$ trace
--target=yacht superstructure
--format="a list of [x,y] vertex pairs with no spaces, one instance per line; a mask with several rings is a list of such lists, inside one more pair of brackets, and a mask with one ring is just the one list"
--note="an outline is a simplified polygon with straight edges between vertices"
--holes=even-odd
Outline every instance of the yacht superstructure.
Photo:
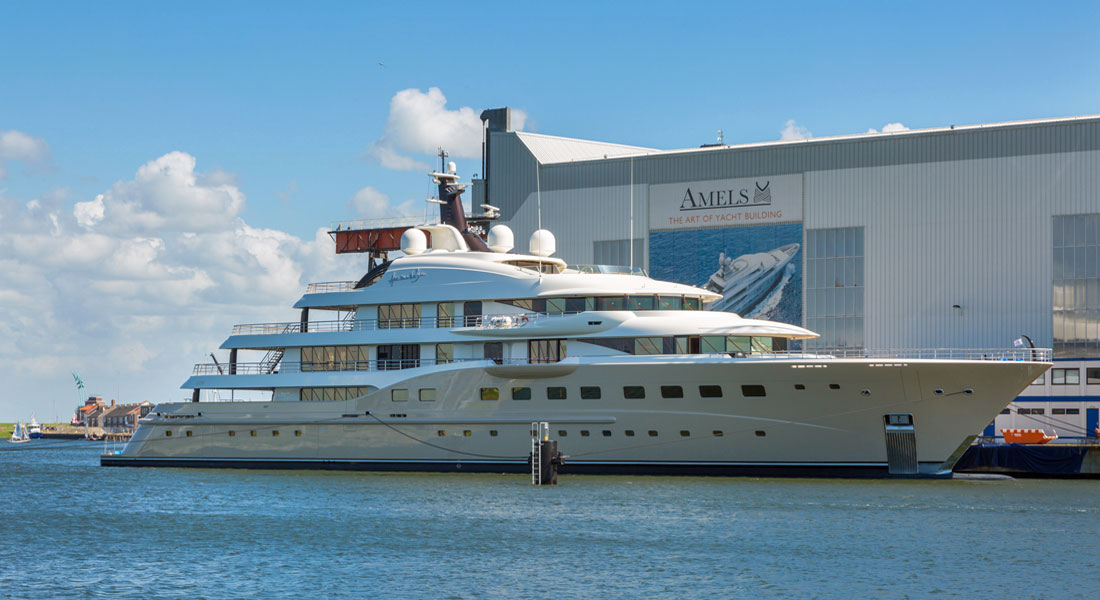
[[[545,420],[567,458],[562,472],[941,476],[948,472],[974,435],[1050,364],[1049,350],[861,352],[856,357],[786,352],[788,341],[817,337],[801,327],[702,309],[722,296],[707,290],[608,269],[571,266],[554,257],[554,237],[542,229],[532,234],[529,254],[512,253],[512,232],[498,224],[484,241],[465,226],[460,198],[463,189],[452,169],[432,175],[439,186],[442,223],[409,228],[401,237],[403,256],[374,266],[358,281],[312,284],[295,305],[302,317],[294,322],[238,325],[221,347],[231,352],[229,364],[198,364],[183,387],[193,391],[192,401],[157,405],[121,452],[102,456],[103,465],[414,470],[527,471],[530,423]],[[200,402],[202,390],[267,390],[273,395],[264,402]],[[310,320],[324,310],[348,318]],[[263,357],[251,362],[238,360],[240,351]]]

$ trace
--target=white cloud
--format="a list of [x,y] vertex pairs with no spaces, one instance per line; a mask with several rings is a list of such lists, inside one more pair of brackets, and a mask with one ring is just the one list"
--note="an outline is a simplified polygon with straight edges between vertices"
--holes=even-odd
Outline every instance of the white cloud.
[[[221,343],[234,323],[298,320],[298,313],[291,306],[308,282],[358,279],[367,268],[353,256],[336,256],[326,228],[319,228],[306,240],[281,231],[251,227],[238,215],[245,198],[233,174],[217,171],[207,176],[195,171],[195,158],[183,153],[170,153],[141,166],[132,179],[117,182],[90,201],[76,203],[69,211],[51,208],[57,193],[27,202],[0,193],[0,324],[0,379],[29,400],[14,413],[0,415],[0,421],[25,416],[42,397],[72,397],[71,382],[57,375],[77,369],[89,385],[88,392],[115,396],[115,374],[122,372],[123,401],[180,399],[179,387],[194,362],[206,362]],[[240,360],[260,360],[244,352]],[[37,406],[41,417],[49,404]],[[16,410],[2,405],[0,412]]]
[[797,124],[795,120],[791,119],[786,122],[784,127],[781,131],[781,140],[795,140],[808,139],[812,137],[812,132],[805,127]]
[[48,144],[41,138],[35,137],[17,130],[0,131],[0,180],[4,179],[7,173],[6,162],[11,161],[20,161],[36,166],[44,166],[49,162],[50,154]]
[[370,186],[366,186],[357,191],[352,198],[347,201],[346,206],[348,209],[365,218],[379,218],[389,216],[389,212],[390,198],[384,193]]
[[[439,148],[444,148],[454,158],[480,158],[483,133],[479,112],[470,107],[462,107],[452,110],[446,107],[446,98],[439,88],[431,86],[426,93],[414,88],[403,90],[395,94],[390,103],[389,114],[381,137],[369,146],[367,153],[387,168],[397,170],[425,170],[430,168],[429,164],[409,154],[425,157],[435,156]],[[529,118],[525,111],[513,109],[511,113],[512,130],[522,131]]]
[[[910,129],[899,122],[895,122],[893,123],[889,123],[883,126],[881,132],[885,133],[907,131]],[[870,127],[867,133],[877,133],[880,131]]]

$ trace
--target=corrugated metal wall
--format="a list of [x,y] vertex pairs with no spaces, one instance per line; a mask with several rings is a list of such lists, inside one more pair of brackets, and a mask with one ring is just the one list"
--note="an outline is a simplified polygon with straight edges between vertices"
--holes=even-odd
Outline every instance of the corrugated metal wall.
[[[804,228],[865,226],[866,259],[865,342],[869,347],[1004,346],[1023,333],[1047,348],[1052,344],[1052,215],[1100,212],[1100,118],[840,140],[811,141],[741,148],[721,148],[633,158],[635,234],[641,244],[648,238],[648,184],[804,173]],[[558,238],[558,255],[570,262],[591,262],[592,242],[626,237],[631,158],[602,160],[541,166],[542,221]],[[514,228],[520,250],[535,227],[535,160],[513,133],[493,133],[489,201],[503,209],[502,220]]]

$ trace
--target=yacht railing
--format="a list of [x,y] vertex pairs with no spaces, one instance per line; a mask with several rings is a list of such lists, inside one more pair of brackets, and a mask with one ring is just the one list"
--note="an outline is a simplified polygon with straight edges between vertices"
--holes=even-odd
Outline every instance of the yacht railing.
[[[497,315],[480,315],[378,319],[361,319],[318,321],[310,321],[305,324],[304,332],[332,332],[365,331],[385,329],[434,328],[470,327],[483,328],[521,327],[537,320],[576,314],[581,312],[566,312],[562,313],[536,313]],[[232,335],[261,335],[295,333],[303,333],[302,322],[283,322],[277,323],[239,324],[233,327]]]
[[[670,358],[701,357],[720,358],[724,357],[789,360],[796,359],[827,360],[839,358],[869,358],[892,362],[874,366],[888,367],[895,365],[894,361],[912,359],[937,359],[1030,362],[1049,362],[1052,358],[1052,350],[1047,348],[977,349],[937,349],[840,350],[827,353],[817,353],[809,351],[771,351],[747,354],[739,353],[702,354],[640,355],[589,355],[581,358],[628,358],[634,356],[653,358]],[[448,359],[416,358],[341,361],[281,362],[274,373],[345,372],[384,370],[395,370],[459,362],[485,362],[490,360],[497,365],[542,364],[542,361],[525,358],[462,358]],[[223,375],[232,372],[239,375],[261,375],[272,374],[270,362],[239,362],[234,365],[211,363],[195,364],[192,375]]]
[[582,273],[599,274],[622,274],[647,276],[646,271],[642,268],[637,266],[613,265],[585,264],[569,264],[566,269],[578,271]]
[[321,282],[308,284],[306,294],[340,292],[354,291],[357,281],[338,281],[336,282]]

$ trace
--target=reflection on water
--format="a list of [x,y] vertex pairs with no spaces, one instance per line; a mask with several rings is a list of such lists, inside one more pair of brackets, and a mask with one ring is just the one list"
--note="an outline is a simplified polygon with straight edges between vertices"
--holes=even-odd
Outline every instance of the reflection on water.
[[563,476],[559,487],[533,488],[523,476],[99,468],[96,460],[102,444],[34,442],[23,446],[42,449],[0,454],[0,593],[12,597],[360,597],[367,596],[434,597],[745,597],[991,597],[1006,589],[1022,597],[1073,596],[1095,577],[1100,561],[1098,482],[1052,481],[875,481]]

